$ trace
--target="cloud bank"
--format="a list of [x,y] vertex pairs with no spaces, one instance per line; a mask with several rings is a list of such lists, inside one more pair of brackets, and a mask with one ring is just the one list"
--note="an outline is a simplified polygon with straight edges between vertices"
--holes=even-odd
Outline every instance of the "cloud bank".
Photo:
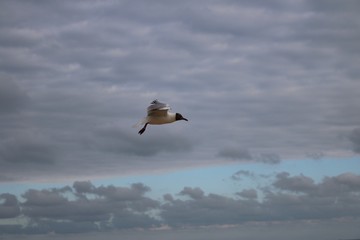
[[[38,4],[19,1],[2,1],[0,49],[0,144],[1,180],[11,179],[18,180],[37,178],[58,178],[92,174],[112,170],[114,175],[139,169],[143,170],[168,169],[174,166],[204,165],[228,161],[249,161],[275,165],[284,159],[304,157],[334,157],[358,154],[357,130],[360,122],[358,107],[359,97],[358,44],[359,39],[357,5],[353,0],[340,5],[333,1],[300,1],[278,1],[266,4],[255,1],[183,1],[178,3],[159,1],[152,2],[142,1],[131,2],[119,1],[75,3],[55,1]],[[139,137],[131,126],[144,116],[147,105],[155,98],[159,98],[190,119],[190,123],[150,128],[146,135]],[[21,171],[26,166],[27,173]]]
[[323,178],[319,183],[304,175],[291,175],[287,172],[280,172],[267,185],[259,188],[245,189],[231,196],[225,196],[214,193],[206,193],[199,187],[184,187],[177,195],[165,194],[162,199],[154,199],[147,196],[151,189],[142,183],[135,183],[128,187],[109,185],[94,186],[90,181],[75,181],[72,186],[67,186],[42,190],[30,189],[22,194],[20,198],[8,193],[1,194],[0,219],[22,219],[22,224],[1,224],[2,233],[12,234],[26,233],[30,234],[63,233],[75,233],[100,232],[118,229],[156,229],[165,226],[176,229],[186,227],[194,227],[238,225],[254,222],[264,223],[296,221],[323,221],[333,219],[357,219],[360,213],[359,203],[360,185],[360,175],[348,172],[336,176]]

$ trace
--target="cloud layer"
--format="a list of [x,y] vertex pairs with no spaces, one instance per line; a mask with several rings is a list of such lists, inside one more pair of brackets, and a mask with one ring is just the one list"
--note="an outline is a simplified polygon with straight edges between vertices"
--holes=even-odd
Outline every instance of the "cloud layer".
[[[299,1],[290,2],[280,1],[266,4],[255,1],[183,1],[178,3],[137,1],[71,3],[55,1],[38,4],[19,1],[2,1],[0,49],[0,161],[3,166],[0,171],[0,179],[29,179],[33,177],[62,177],[56,175],[77,176],[116,168],[118,173],[135,169],[162,169],[189,165],[189,158],[195,165],[235,160],[275,164],[288,157],[348,156],[358,152],[357,134],[360,118],[358,107],[359,97],[358,42],[359,38],[357,4],[354,0],[340,5],[333,1]],[[156,97],[167,103],[191,120],[186,124],[177,123],[163,128],[151,127],[141,139],[131,126],[144,116],[147,104]],[[29,169],[28,174],[21,171],[25,166]],[[85,174],[80,166],[87,166]],[[151,159],[151,165],[144,164]]]
[[[203,228],[275,224],[309,223],[332,221],[356,225],[359,220],[360,175],[355,168],[350,172],[330,173],[335,166],[327,165],[329,159],[354,159],[360,152],[360,136],[359,5],[358,1],[339,1],[278,0],[270,2],[241,0],[157,1],[13,1],[3,0],[0,6],[0,182],[66,181],[63,187],[43,188],[31,187],[18,196],[6,191],[0,191],[0,232],[9,234],[66,233],[87,233],[137,229],[147,230]],[[174,169],[220,165],[230,163],[255,164],[259,172],[240,169],[224,180],[240,187],[227,195],[205,190],[207,186],[184,184],[176,194],[171,189],[161,190],[164,195],[155,197],[147,181],[122,187],[115,184],[95,185],[95,178],[164,171]],[[183,114],[189,121],[160,126],[149,126],[145,134],[140,137],[132,126],[145,116],[148,104],[155,99],[169,103],[173,111]],[[325,167],[319,171],[317,178],[305,169],[294,174],[287,168],[279,170],[279,166],[290,166],[291,159],[321,159]],[[260,175],[262,167],[270,170]]]
[[[97,232],[119,229],[155,229],[166,226],[177,229],[182,227],[234,225],[256,222],[263,223],[297,221],[321,221],[331,219],[357,219],[360,213],[359,203],[360,185],[360,175],[349,172],[331,177],[326,177],[318,182],[309,177],[302,175],[291,175],[287,172],[280,172],[267,185],[259,188],[245,189],[231,196],[224,196],[213,193],[205,193],[200,187],[185,187],[177,195],[165,194],[162,200],[149,198],[147,194],[151,189],[142,183],[135,183],[128,187],[109,185],[94,186],[90,181],[77,181],[70,186],[38,190],[30,189],[21,195],[21,199],[11,194],[0,194],[0,219],[22,219],[23,224],[9,225],[1,225],[2,233],[72,233]],[[251,174],[257,178],[256,174]]]

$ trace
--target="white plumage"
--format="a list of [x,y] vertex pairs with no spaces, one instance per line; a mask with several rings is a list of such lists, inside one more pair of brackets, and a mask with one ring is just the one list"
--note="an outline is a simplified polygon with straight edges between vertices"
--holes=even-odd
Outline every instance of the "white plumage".
[[172,113],[168,111],[171,109],[168,104],[159,102],[158,100],[154,100],[147,109],[147,117],[146,117],[137,124],[135,125],[136,127],[140,126],[144,124],[144,127],[138,132],[140,135],[144,133],[148,124],[155,125],[166,124],[174,122],[179,120],[183,120],[188,121],[187,119],[183,117],[180,113]]

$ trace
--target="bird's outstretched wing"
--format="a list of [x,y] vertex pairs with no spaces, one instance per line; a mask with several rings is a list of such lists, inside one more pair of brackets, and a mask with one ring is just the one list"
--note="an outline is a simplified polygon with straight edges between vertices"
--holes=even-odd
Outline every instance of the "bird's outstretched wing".
[[170,110],[170,106],[168,104],[159,102],[157,99],[150,103],[152,104],[147,108],[147,115],[150,116],[163,116],[167,114],[168,110]]

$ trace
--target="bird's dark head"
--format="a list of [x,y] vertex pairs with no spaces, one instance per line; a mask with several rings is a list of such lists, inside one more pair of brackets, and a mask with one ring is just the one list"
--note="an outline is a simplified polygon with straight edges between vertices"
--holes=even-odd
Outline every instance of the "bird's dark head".
[[176,113],[176,120],[175,118],[176,121],[183,120],[188,121],[188,119],[184,118],[180,113]]

